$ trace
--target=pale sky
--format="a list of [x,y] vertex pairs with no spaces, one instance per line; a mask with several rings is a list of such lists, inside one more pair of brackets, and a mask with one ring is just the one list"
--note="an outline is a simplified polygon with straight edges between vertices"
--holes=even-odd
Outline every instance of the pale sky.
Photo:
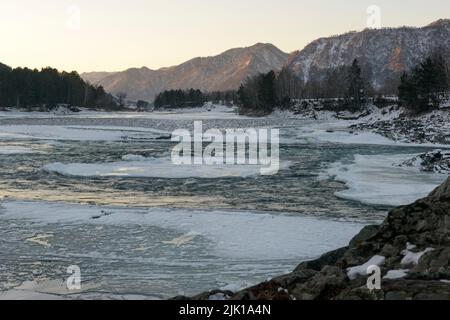
[[50,66],[63,70],[83,72],[88,71],[118,71],[133,67],[146,66],[153,69],[175,65],[197,56],[216,55],[230,48],[248,46],[258,42],[271,43],[287,52],[301,49],[315,38],[366,28],[368,18],[367,9],[371,4],[381,7],[381,25],[386,28],[404,25],[422,26],[440,18],[450,18],[450,1],[446,0],[356,0],[352,1],[328,0],[241,0],[237,1],[227,0],[0,0],[0,61],[13,67],[24,66],[35,68]]

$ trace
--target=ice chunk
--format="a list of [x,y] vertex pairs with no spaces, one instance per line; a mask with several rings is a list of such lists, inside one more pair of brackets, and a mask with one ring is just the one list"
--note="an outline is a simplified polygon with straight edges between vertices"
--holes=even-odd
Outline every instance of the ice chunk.
[[[333,178],[338,181],[345,183],[348,189],[343,191],[337,192],[336,196],[346,199],[358,201],[368,204],[396,206],[409,204],[417,200],[426,196],[444,181],[448,177],[445,175],[424,173],[415,171],[410,168],[403,168],[393,165],[403,159],[411,157],[408,155],[403,155],[356,155],[353,163],[349,164],[344,164],[340,162],[334,164],[326,171],[326,175]],[[325,177],[322,173],[321,178]]]

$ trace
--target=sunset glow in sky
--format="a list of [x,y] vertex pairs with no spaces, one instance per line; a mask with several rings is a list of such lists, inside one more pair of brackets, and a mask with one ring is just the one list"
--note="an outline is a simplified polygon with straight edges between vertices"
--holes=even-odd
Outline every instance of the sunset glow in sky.
[[384,0],[369,1],[285,0],[270,1],[264,0],[126,0],[1,0],[0,5],[0,22],[1,48],[0,61],[13,67],[22,66],[37,68],[52,66],[62,70],[91,71],[116,71],[134,67],[146,66],[150,68],[156,68],[175,65],[197,56],[215,55],[234,47],[250,46],[258,42],[270,42],[286,52],[301,49],[315,38],[366,28],[368,16],[366,12],[369,5],[378,5],[381,9],[381,25],[392,27],[404,25],[422,26],[450,15],[450,1],[436,0],[419,1],[415,0],[388,1]]

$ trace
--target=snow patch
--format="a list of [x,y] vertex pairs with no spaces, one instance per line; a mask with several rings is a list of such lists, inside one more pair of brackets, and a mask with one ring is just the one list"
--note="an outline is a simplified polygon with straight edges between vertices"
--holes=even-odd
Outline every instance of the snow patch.
[[388,280],[393,280],[405,278],[408,274],[410,270],[406,269],[402,269],[400,270],[391,270],[382,278]]
[[240,291],[246,288],[250,285],[249,283],[245,283],[241,282],[242,283],[235,283],[229,284],[220,288],[221,291],[227,291],[235,293]]
[[420,261],[421,258],[426,254],[435,250],[435,249],[431,248],[428,248],[423,251],[419,252],[416,252],[410,251],[415,249],[416,247],[412,245],[408,244],[407,249],[402,252],[402,254],[404,257],[401,262],[402,265],[418,265]]
[[377,256],[372,257],[369,261],[362,265],[353,267],[347,269],[347,275],[349,279],[353,280],[359,277],[363,277],[368,275],[368,269],[372,266],[378,266],[378,267],[382,266],[385,262],[386,258],[383,256],[375,255]]

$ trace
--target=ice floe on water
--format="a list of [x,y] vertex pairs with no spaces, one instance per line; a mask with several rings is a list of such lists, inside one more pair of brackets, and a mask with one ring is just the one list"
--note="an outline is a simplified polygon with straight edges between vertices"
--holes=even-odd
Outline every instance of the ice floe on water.
[[96,292],[98,285],[83,283],[82,290],[68,290],[66,281],[60,280],[40,279],[36,279],[31,281],[27,281],[6,291],[0,291],[0,300],[56,300],[79,299],[81,296],[83,299],[106,300],[156,300],[156,297],[139,295],[132,295]]
[[408,204],[426,196],[444,181],[448,175],[423,173],[413,169],[397,166],[401,162],[414,156],[401,154],[399,155],[356,155],[353,163],[347,163],[337,162],[327,169],[325,176],[337,180],[346,184],[347,189],[336,193],[337,196],[345,199],[359,201],[367,204],[395,206]]
[[129,127],[99,126],[63,126],[41,125],[2,125],[0,128],[0,139],[8,140],[23,139],[50,140],[83,141],[113,141],[151,139],[157,139],[169,135],[165,131],[147,128]]
[[[113,225],[117,226],[144,225],[157,227],[168,230],[174,230],[184,235],[161,243],[161,245],[176,248],[186,244],[197,243],[202,239],[208,239],[208,245],[212,245],[213,250],[212,254],[222,257],[230,258],[263,260],[270,259],[306,259],[318,256],[325,252],[347,245],[349,240],[362,229],[363,224],[330,220],[294,215],[287,215],[246,211],[211,211],[155,208],[153,209],[107,208],[96,206],[49,202],[27,202],[7,201],[0,204],[0,219],[26,220],[45,224],[60,223],[65,225],[74,224]],[[34,236],[40,242],[35,245],[51,245],[51,239],[50,234]],[[107,210],[107,215],[101,214]]]
[[[108,163],[72,163],[68,164],[56,163],[49,164],[43,167],[43,170],[69,176],[88,177],[132,177],[136,178],[140,177],[151,178],[177,179],[192,178],[202,178],[206,179],[236,177],[249,177],[261,175],[261,169],[267,166],[255,165],[175,165],[169,157],[163,158],[147,158],[137,155],[125,155],[121,161]],[[281,161],[280,165],[280,169],[285,169],[289,167],[291,163],[287,161]]]

